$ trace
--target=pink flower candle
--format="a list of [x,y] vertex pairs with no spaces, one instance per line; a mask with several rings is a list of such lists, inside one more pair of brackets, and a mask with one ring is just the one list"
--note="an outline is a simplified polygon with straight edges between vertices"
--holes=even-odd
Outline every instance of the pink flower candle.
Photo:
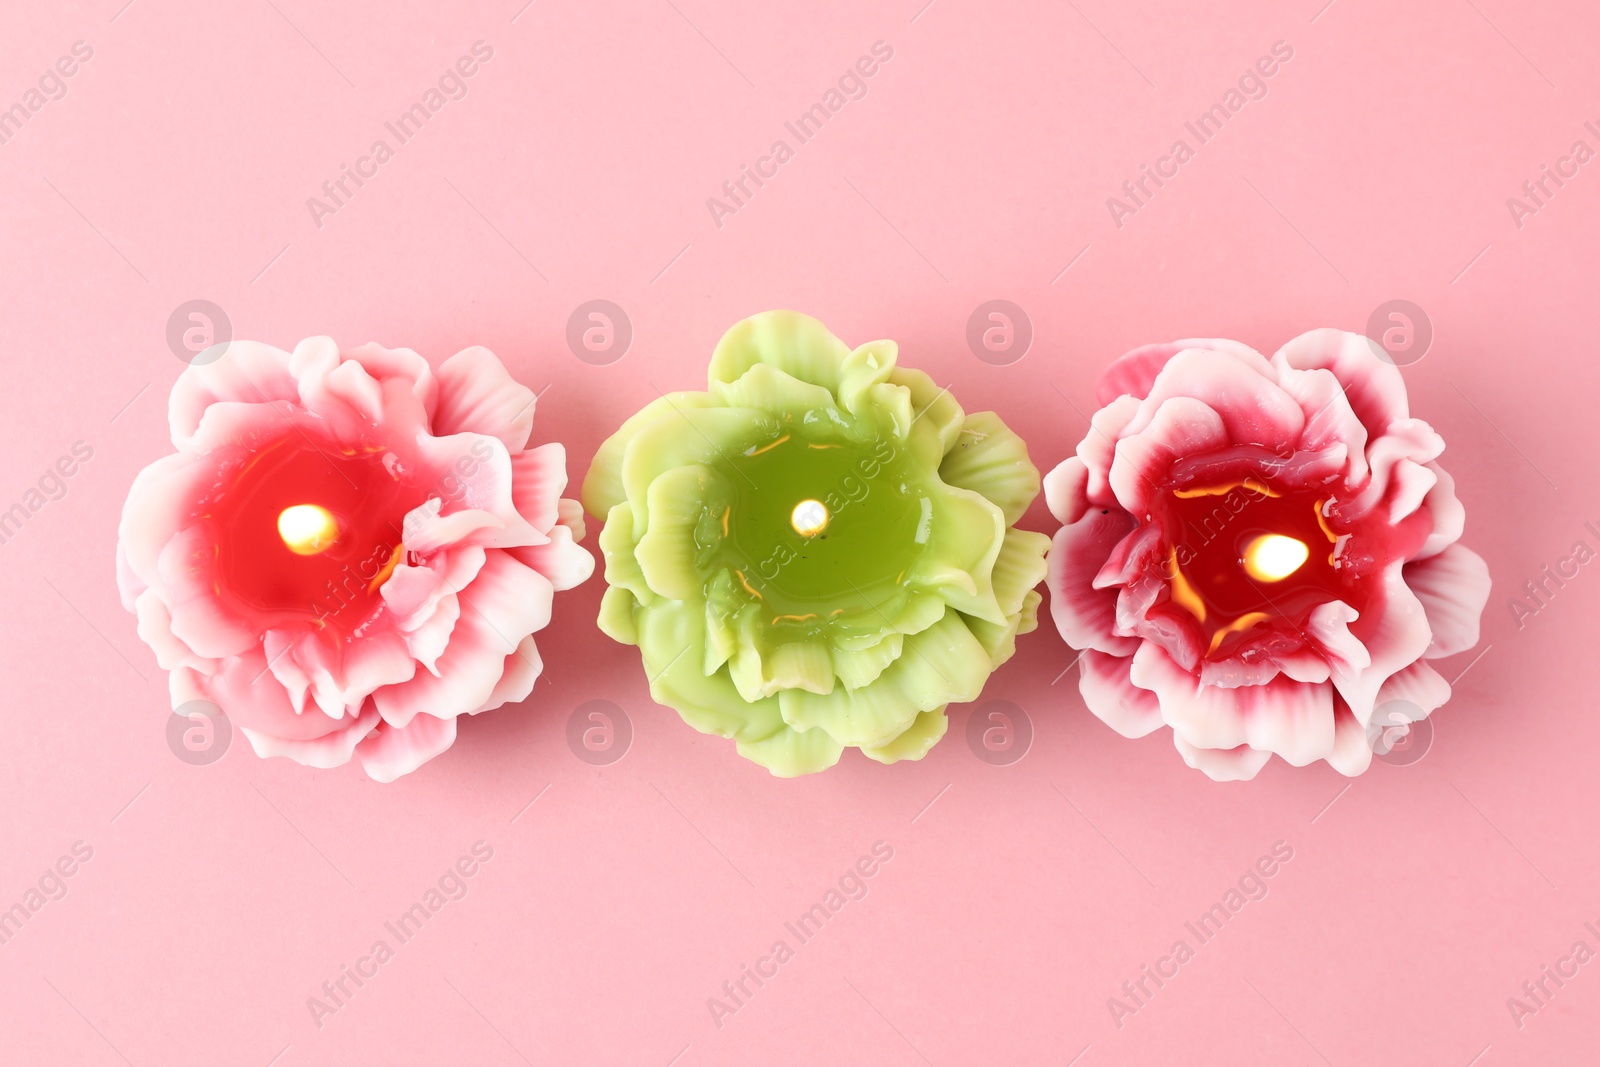
[[1096,387],[1100,408],[1078,450],[1044,481],[1050,510],[1062,524],[1048,559],[1053,614],[1062,635],[1080,654],[1080,689],[1089,709],[1125,736],[1139,737],[1166,725],[1184,761],[1219,780],[1252,778],[1274,753],[1297,767],[1321,759],[1348,776],[1365,771],[1373,754],[1367,731],[1383,708],[1382,725],[1424,716],[1445,702],[1451,687],[1428,662],[1473,647],[1490,587],[1482,558],[1458,543],[1465,516],[1451,478],[1436,461],[1445,444],[1425,421],[1411,417],[1401,373],[1359,335],[1320,329],[1297,337],[1269,359],[1243,345],[1226,340],[1193,340],[1136,349],[1109,367]]
[[486,348],[466,348],[434,370],[416,352],[369,345],[343,352],[329,337],[301,341],[291,354],[263,344],[235,341],[217,362],[188,368],[171,391],[169,417],[175,452],[144,469],[131,488],[119,528],[118,581],[125,607],[137,614],[139,633],[169,673],[172,706],[206,699],[235,721],[260,756],[285,756],[315,768],[341,765],[354,755],[372,778],[389,782],[451,746],[458,718],[526,698],[542,666],[531,635],[548,624],[554,591],[577,585],[592,573],[579,507],[560,495],[567,481],[561,444],[528,448],[535,399]]

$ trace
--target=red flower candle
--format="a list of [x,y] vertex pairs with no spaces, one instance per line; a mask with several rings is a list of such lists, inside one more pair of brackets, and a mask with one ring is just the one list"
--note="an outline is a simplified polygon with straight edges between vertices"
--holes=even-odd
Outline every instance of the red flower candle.
[[548,623],[553,593],[587,579],[594,561],[576,542],[584,536],[580,509],[560,496],[567,480],[561,444],[527,448],[535,400],[486,348],[466,348],[434,370],[415,352],[368,345],[345,352],[326,337],[305,340],[291,353],[251,342],[233,342],[218,361],[185,370],[170,395],[170,425],[177,452],[145,468],[132,486],[119,529],[118,578],[125,606],[138,615],[140,633],[169,672],[173,706],[206,699],[235,720],[260,756],[283,756],[324,768],[357,758],[372,777],[388,781],[415,768],[453,743],[457,718],[526,698],[541,667],[531,635]]
[[1323,759],[1347,776],[1366,770],[1373,753],[1367,730],[1425,716],[1448,699],[1450,686],[1427,662],[1474,646],[1490,580],[1483,559],[1458,543],[1465,516],[1450,476],[1435,462],[1445,444],[1426,422],[1411,417],[1401,373],[1359,335],[1319,329],[1289,342],[1270,359],[1234,341],[1195,340],[1137,349],[1110,366],[1099,382],[1099,410],[1085,439],[1044,481],[1049,507],[1062,524],[1049,557],[1052,612],[1064,639],[1082,651],[1080,688],[1090,710],[1126,736],[1139,737],[1167,724],[1185,761],[1218,779],[1252,778],[1274,752],[1296,766]]

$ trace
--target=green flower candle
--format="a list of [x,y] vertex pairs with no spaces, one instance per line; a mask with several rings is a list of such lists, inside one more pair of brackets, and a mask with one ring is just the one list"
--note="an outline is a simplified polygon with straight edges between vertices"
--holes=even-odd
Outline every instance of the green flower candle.
[[897,367],[897,344],[884,339],[851,350],[813,317],[778,310],[748,318],[727,331],[710,359],[709,391],[665,394],[628,420],[599,450],[581,490],[585,509],[605,523],[600,539],[608,584],[598,625],[620,643],[638,644],[653,696],[701,731],[734,739],[740,753],[784,777],[830,768],[848,745],[883,763],[920,758],[945,734],[947,704],[976,699],[990,673],[1013,654],[1016,635],[1034,629],[1048,537],[1012,527],[1037,494],[1041,481],[1021,439],[991,413],[968,414],[924,372]]

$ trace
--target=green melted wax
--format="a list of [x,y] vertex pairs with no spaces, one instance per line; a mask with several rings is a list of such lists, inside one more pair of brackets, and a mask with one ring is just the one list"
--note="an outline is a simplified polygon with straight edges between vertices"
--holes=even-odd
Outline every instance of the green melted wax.
[[[868,441],[810,439],[791,433],[720,462],[730,494],[723,513],[710,518],[725,525],[720,562],[735,576],[739,593],[763,604],[766,620],[799,636],[836,621],[847,626],[856,617],[864,630],[881,629],[883,608],[905,595],[904,580],[928,541],[932,504],[917,483],[903,444],[884,438]],[[826,528],[808,538],[795,530],[792,519],[795,506],[805,500],[820,501],[829,513]]]

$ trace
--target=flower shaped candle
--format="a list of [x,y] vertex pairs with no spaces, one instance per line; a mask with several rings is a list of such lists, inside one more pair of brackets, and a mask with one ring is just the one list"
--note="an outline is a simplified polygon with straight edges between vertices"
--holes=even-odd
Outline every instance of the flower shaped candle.
[[187,368],[171,391],[169,418],[175,452],[143,470],[130,491],[119,528],[118,581],[125,607],[137,613],[139,634],[169,672],[173,707],[206,699],[236,721],[260,757],[283,755],[317,768],[344,764],[354,754],[370,776],[388,782],[451,746],[458,717],[526,698],[542,666],[530,635],[548,623],[554,592],[582,582],[593,571],[577,502],[559,499],[566,482],[564,450],[558,443],[527,450],[535,399],[486,348],[468,348],[434,370],[415,351],[368,346],[346,351],[321,336],[302,341],[291,354],[262,344],[234,341],[217,362]]
[[920,758],[945,733],[947,703],[975,699],[991,671],[1012,654],[1016,634],[1033,629],[1048,538],[1011,527],[1038,493],[1039,478],[1022,441],[991,413],[969,415],[923,372],[899,368],[895,342],[876,341],[851,350],[812,317],[772,311],[740,322],[724,336],[710,360],[709,391],[665,394],[626,422],[599,450],[581,493],[587,510],[606,521],[600,540],[609,584],[598,621],[610,637],[639,646],[653,696],[701,731],[735,739],[740,753],[784,777],[825,769],[850,745],[881,762]]
[[1062,524],[1049,557],[1053,615],[1065,640],[1082,651],[1080,688],[1088,708],[1123,735],[1136,738],[1168,724],[1184,761],[1219,780],[1252,778],[1274,752],[1297,767],[1322,758],[1346,776],[1363,772],[1373,756],[1366,728],[1424,716],[1447,700],[1451,687],[1427,662],[1474,646],[1490,583],[1484,560],[1458,543],[1465,517],[1451,479],[1435,461],[1445,444],[1426,422],[1410,417],[1402,375],[1359,335],[1319,329],[1290,341],[1270,359],[1234,341],[1194,340],[1137,349],[1113,364],[1101,378],[1090,433],[1045,480],[1047,502]]

